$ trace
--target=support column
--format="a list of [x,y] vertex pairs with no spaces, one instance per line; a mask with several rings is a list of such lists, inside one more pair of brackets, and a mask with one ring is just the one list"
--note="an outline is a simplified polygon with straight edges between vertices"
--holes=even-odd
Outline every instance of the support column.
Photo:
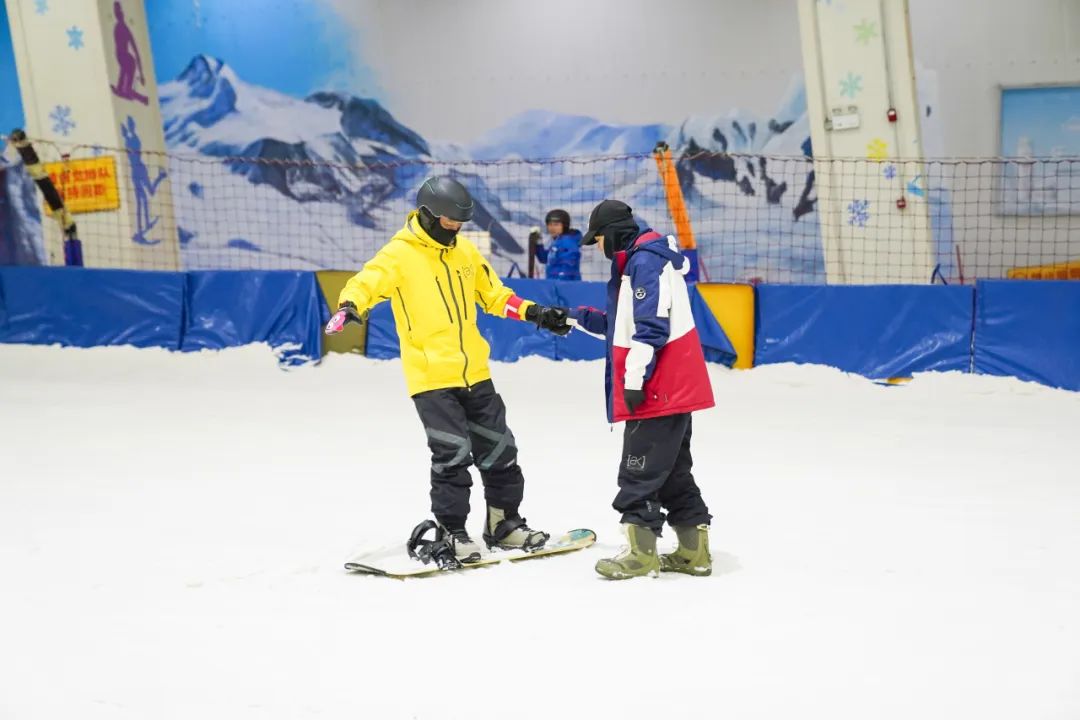
[[828,283],[928,283],[934,268],[934,256],[923,172],[920,124],[906,0],[799,0],[800,25],[819,212]]
[[[173,270],[181,267],[156,81],[142,0],[88,0],[76,3],[57,0],[7,0],[7,6],[28,136],[33,140],[40,156],[47,166],[67,204],[75,212],[86,266]],[[63,264],[62,233],[58,224],[45,218],[45,238],[49,264]],[[119,200],[101,201],[110,191],[109,165],[114,165]]]

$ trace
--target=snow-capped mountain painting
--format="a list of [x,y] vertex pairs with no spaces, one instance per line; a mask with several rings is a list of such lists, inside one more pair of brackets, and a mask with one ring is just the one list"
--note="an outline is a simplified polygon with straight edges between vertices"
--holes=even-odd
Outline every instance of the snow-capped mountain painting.
[[42,228],[42,217],[36,187],[22,163],[10,163],[0,154],[0,265],[45,265],[46,259]]
[[[448,172],[464,181],[478,200],[473,229],[490,234],[492,256],[503,273],[523,264],[528,234],[552,207],[564,207],[580,226],[595,203],[608,196],[626,200],[644,220],[664,232],[672,229],[652,149],[662,140],[670,144],[692,218],[701,220],[695,230],[706,273],[715,279],[816,279],[823,270],[813,204],[803,90],[797,82],[771,118],[737,112],[711,117],[691,117],[678,124],[612,125],[593,118],[534,110],[519,115],[467,145],[430,142],[400,122],[376,100],[335,92],[315,92],[302,99],[245,82],[225,62],[201,54],[173,81],[159,86],[166,141],[174,156],[170,162],[183,258],[187,267],[356,268],[372,255],[401,225],[424,176]],[[805,256],[764,257],[778,235],[804,237]],[[605,271],[586,257],[585,276],[603,277]],[[791,155],[782,163],[767,164],[758,154]]]
[[651,151],[658,141],[665,140],[673,128],[663,124],[621,126],[604,124],[590,117],[561,114],[542,110],[530,110],[516,116],[468,147],[470,158],[477,160],[492,160],[563,158],[636,154]]

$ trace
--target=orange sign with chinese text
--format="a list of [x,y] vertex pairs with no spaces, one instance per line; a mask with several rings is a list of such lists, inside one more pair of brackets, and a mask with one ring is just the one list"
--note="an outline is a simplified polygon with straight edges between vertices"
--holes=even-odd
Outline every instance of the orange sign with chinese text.
[[[46,163],[44,167],[71,214],[118,209],[120,205],[115,158],[110,155],[94,158],[77,159],[62,162]],[[52,214],[46,204],[46,214]]]

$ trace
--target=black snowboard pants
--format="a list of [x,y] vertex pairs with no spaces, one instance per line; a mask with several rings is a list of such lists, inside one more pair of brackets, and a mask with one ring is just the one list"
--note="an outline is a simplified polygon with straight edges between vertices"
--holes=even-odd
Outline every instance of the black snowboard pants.
[[673,526],[693,526],[710,523],[711,516],[691,472],[692,462],[690,448],[692,429],[691,414],[682,414],[625,422],[623,454],[618,477],[619,491],[612,506],[622,514],[622,522],[650,528],[659,535],[667,513],[667,522]]
[[517,514],[523,495],[524,476],[517,462],[517,450],[514,437],[507,425],[505,404],[488,379],[469,388],[450,388],[418,393],[413,399],[425,430],[432,455],[431,480],[431,509],[437,521],[450,528],[463,528],[470,509],[469,499],[472,482],[469,467],[475,463],[480,472],[487,505],[505,510],[508,516]]

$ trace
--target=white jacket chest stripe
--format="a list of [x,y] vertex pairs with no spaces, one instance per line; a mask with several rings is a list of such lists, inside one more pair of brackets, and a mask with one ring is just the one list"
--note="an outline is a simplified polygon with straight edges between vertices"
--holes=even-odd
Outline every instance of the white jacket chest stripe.
[[[667,318],[670,324],[669,343],[683,336],[695,328],[686,284],[681,273],[668,262],[663,269],[659,285],[659,299],[658,316]],[[616,322],[613,343],[616,347],[630,348],[635,332],[633,297],[633,289],[628,276],[622,276],[617,305]]]

